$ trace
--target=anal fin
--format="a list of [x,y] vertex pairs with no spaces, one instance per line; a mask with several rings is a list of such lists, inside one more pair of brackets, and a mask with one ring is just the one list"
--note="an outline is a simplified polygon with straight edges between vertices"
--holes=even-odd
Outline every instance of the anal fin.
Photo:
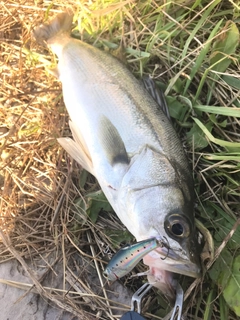
[[90,161],[92,161],[91,158],[90,153],[88,149],[87,145],[82,135],[80,130],[76,124],[76,123],[70,120],[69,123],[70,128],[74,139],[77,144],[84,150],[84,152]]
[[58,141],[61,145],[69,154],[74,160],[78,162],[81,166],[92,174],[95,175],[94,173],[92,160],[89,151],[80,131],[75,123],[71,121],[69,121],[69,123],[72,133],[74,140],[70,138],[66,137],[67,138],[59,138]]
[[52,68],[47,68],[47,71],[56,78],[59,79],[60,78],[59,75],[59,71],[57,66]]

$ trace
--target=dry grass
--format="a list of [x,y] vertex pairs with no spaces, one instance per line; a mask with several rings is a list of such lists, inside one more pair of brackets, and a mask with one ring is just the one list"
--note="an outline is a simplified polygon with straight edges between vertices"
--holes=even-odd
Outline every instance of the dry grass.
[[[104,223],[100,221],[98,226],[94,227],[84,213],[80,214],[74,201],[84,195],[84,190],[79,191],[79,173],[82,169],[67,156],[57,142],[56,138],[70,133],[67,125],[68,119],[61,95],[61,88],[59,82],[45,73],[45,65],[50,58],[46,51],[46,61],[39,61],[38,56],[34,56],[32,52],[37,51],[36,44],[31,37],[31,33],[34,27],[42,22],[49,2],[21,1],[19,5],[13,1],[1,2],[0,20],[1,24],[0,34],[1,42],[1,51],[0,80],[1,86],[0,99],[1,151],[1,232],[2,236],[0,260],[3,262],[15,258],[21,263],[35,287],[44,299],[54,302],[60,307],[83,319],[95,319],[97,313],[112,318],[110,309],[106,300],[107,295],[105,287],[101,288],[100,283],[89,283],[82,265],[76,266],[76,253],[85,257],[85,264],[97,264],[100,272],[104,266],[97,255],[104,250],[105,243],[103,233]],[[42,287],[41,281],[31,269],[32,265],[37,266],[43,259],[47,262],[45,276],[54,271],[55,264],[61,264],[66,274],[64,280],[62,293],[55,289],[48,290]],[[96,188],[96,183],[89,178],[85,185],[87,189]],[[52,14],[65,9],[61,4],[60,8],[57,4],[51,9]],[[24,284],[17,284],[23,288],[30,289]],[[95,307],[91,307],[91,295]],[[83,298],[84,294],[90,298]],[[73,296],[70,291],[76,292]],[[75,269],[75,273],[70,270]]]
[[[1,225],[0,262],[16,258],[23,266],[37,291],[44,299],[48,299],[80,319],[115,319],[120,318],[112,315],[109,298],[109,289],[102,278],[102,273],[105,263],[102,259],[108,259],[106,252],[112,253],[116,248],[110,236],[106,234],[105,229],[120,231],[125,230],[115,216],[106,214],[100,215],[95,225],[80,208],[76,202],[83,198],[87,190],[98,190],[98,185],[91,176],[86,177],[79,166],[69,158],[58,144],[55,138],[69,135],[68,118],[62,99],[60,83],[45,71],[45,66],[53,63],[54,57],[42,48],[38,47],[31,37],[32,29],[46,18],[50,1],[22,1],[2,1],[0,12],[0,56],[0,106],[1,162],[0,173],[1,195]],[[132,71],[138,76],[144,73],[150,73],[165,83],[166,94],[176,95],[179,78],[183,82],[191,72],[194,62],[202,48],[202,43],[207,44],[208,29],[193,38],[194,45],[188,47],[185,55],[181,56],[180,43],[186,40],[176,36],[183,30],[191,36],[191,25],[194,21],[194,15],[183,22],[175,20],[175,13],[179,7],[168,13],[166,1],[163,5],[162,17],[171,30],[171,23],[175,24],[175,33],[157,38],[158,26],[155,19],[159,1],[152,2],[152,9],[142,3],[136,8],[130,1],[120,2],[109,8],[110,1],[106,1],[92,16],[91,24],[87,19],[94,4],[89,1],[68,1],[66,6],[63,1],[54,1],[50,11],[51,16],[69,7],[73,8],[82,20],[78,27],[84,39],[99,46],[114,48],[121,42],[127,49],[127,60]],[[239,160],[227,159],[223,148],[207,138],[207,148],[203,150],[188,145],[187,149],[196,173],[196,188],[199,204],[199,210],[208,228],[217,233],[211,205],[215,204],[232,218],[236,219],[239,205]],[[189,88],[189,99],[193,99],[203,76],[207,76],[200,97],[203,105],[207,103],[204,96],[213,78],[217,85],[212,91],[211,105],[234,106],[239,96],[239,89],[231,86],[215,76],[214,72],[205,75],[206,66],[204,61],[196,76],[196,80]],[[239,142],[239,121],[237,117],[228,117],[228,127],[219,126],[219,117],[212,132],[221,139],[231,142]],[[186,112],[181,120],[177,119],[176,127],[180,135],[185,137],[193,125],[192,116],[198,115],[203,122],[209,119],[210,115],[191,110]],[[51,273],[55,274],[55,264],[61,264],[64,273],[62,291],[42,285],[42,279]],[[197,296],[200,291],[199,286],[186,305],[185,310],[191,319],[202,319],[194,315]],[[146,302],[149,309],[153,310],[152,319],[162,319],[154,308],[154,304],[168,304],[157,296],[150,302]],[[45,273],[43,278],[38,278],[33,270],[43,259],[46,263]],[[227,71],[235,78],[239,79],[239,64]],[[93,283],[89,276],[90,268],[97,270],[98,281]],[[207,302],[204,296],[203,303],[199,302],[199,313],[204,315]],[[140,284],[139,280],[127,280],[127,286],[135,288]],[[216,12],[209,19],[209,28],[217,22]],[[219,246],[230,229],[224,229],[219,237]],[[225,11],[232,7],[232,3],[226,1]],[[27,284],[9,284],[17,285],[29,291]],[[236,149],[232,149],[232,157],[238,156]],[[189,1],[180,5],[184,10],[186,5],[194,1]],[[213,319],[222,319],[217,311]],[[127,311],[128,306],[117,306]],[[232,313],[228,319],[236,319]],[[202,283],[203,291],[208,284]],[[213,307],[218,308],[218,301]],[[142,51],[141,58],[138,51]],[[222,155],[224,159],[217,159]]]

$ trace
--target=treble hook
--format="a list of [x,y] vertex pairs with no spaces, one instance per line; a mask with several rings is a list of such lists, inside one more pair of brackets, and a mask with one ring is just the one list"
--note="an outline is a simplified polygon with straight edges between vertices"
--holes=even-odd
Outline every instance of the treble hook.
[[166,243],[163,242],[163,247],[166,247],[168,250],[166,255],[163,259],[162,257],[161,260],[164,260],[168,257],[170,249],[169,243],[168,239],[164,236],[163,235],[163,239],[164,237],[167,243],[167,246]]

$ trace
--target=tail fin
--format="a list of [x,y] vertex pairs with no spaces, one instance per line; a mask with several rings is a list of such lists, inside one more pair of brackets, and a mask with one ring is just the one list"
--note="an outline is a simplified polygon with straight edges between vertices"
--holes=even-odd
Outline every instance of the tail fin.
[[37,42],[49,41],[49,40],[57,35],[65,32],[70,33],[73,18],[73,14],[68,12],[64,12],[59,14],[47,24],[44,24],[36,28],[33,32],[33,34]]

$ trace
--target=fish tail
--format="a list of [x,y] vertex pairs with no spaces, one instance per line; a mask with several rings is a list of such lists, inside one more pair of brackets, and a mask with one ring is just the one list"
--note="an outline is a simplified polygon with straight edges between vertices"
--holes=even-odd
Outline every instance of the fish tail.
[[60,34],[65,33],[70,33],[73,19],[73,14],[69,12],[64,12],[59,14],[48,23],[44,24],[43,24],[35,29],[34,28],[33,34],[37,42],[42,42],[44,41],[49,42],[49,40],[54,38]]

